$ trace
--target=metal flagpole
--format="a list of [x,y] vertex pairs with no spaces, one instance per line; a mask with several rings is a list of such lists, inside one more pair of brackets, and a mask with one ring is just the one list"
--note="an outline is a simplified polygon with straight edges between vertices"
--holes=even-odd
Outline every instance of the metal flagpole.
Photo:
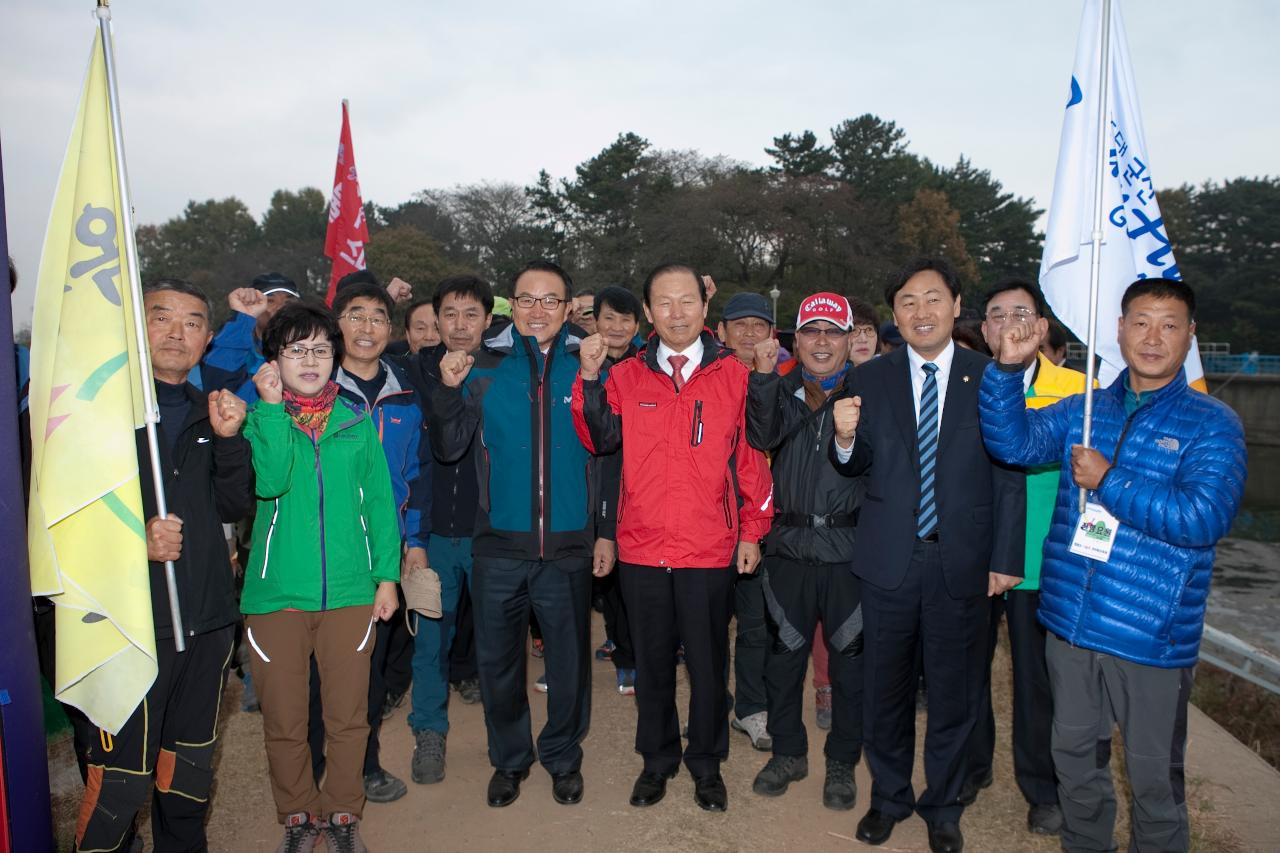
[[[1097,321],[1103,235],[1104,197],[1104,178],[1107,161],[1107,153],[1110,62],[1111,0],[1103,0],[1101,20],[1101,57],[1098,93],[1098,136],[1095,175],[1094,217],[1091,238],[1092,245],[1086,365],[1086,383],[1082,443],[1085,448],[1090,448],[1096,363]],[[1079,509],[1082,514],[1085,510],[1088,490],[1081,486],[1079,493]]]
[[[133,318],[138,349],[145,422],[158,517],[166,519],[168,514],[156,427],[159,418],[154,389],[154,380],[148,348],[141,286],[131,202],[129,195],[110,23],[109,0],[98,0],[96,12],[101,32],[113,135],[116,169],[122,208],[121,212],[124,247],[128,266]],[[165,561],[165,576],[176,650],[185,651],[185,639],[173,561]]]

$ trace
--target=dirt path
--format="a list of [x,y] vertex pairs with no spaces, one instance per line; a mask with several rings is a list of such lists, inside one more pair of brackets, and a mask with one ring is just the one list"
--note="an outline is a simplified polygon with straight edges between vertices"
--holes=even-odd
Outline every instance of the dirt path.
[[[821,806],[822,740],[810,724],[810,776],[777,800],[753,795],[750,782],[768,757],[752,749],[744,734],[732,734],[730,757],[723,769],[729,792],[729,810],[720,816],[703,812],[693,803],[691,778],[684,772],[671,783],[665,801],[645,811],[628,806],[630,787],[641,765],[633,750],[635,702],[616,693],[613,666],[594,662],[592,729],[584,745],[586,794],[582,803],[567,808],[552,801],[549,776],[535,765],[518,801],[505,809],[489,809],[484,798],[489,774],[481,708],[451,700],[447,779],[436,786],[413,785],[405,798],[392,804],[367,806],[363,836],[372,851],[520,851],[783,851],[843,851],[871,849],[853,840],[856,821],[865,810],[870,784],[864,765],[858,767],[859,800],[853,812],[836,813]],[[209,830],[212,851],[272,851],[280,839],[267,779],[260,715],[239,712],[240,683],[233,677],[224,703],[225,721]],[[1280,813],[1280,776],[1251,764],[1243,802],[1236,803],[1230,776],[1242,761],[1231,745],[1251,755],[1233,740],[1202,740],[1194,723],[1189,758],[1190,797],[1198,850],[1216,853],[1267,848],[1244,843],[1227,827],[1236,808],[1273,816]],[[1026,807],[1013,784],[1007,714],[998,717],[1000,751],[996,755],[995,782],[963,816],[967,850],[979,853],[1058,851],[1057,840],[1031,836],[1025,829]],[[382,749],[385,767],[408,782],[412,742],[404,706],[383,724]],[[68,751],[51,759],[64,782],[58,801],[59,835],[66,839],[74,821],[75,784],[66,785]],[[928,851],[924,823],[914,818],[899,826],[884,851]],[[1008,708],[1008,658],[1002,648],[993,671],[997,708]],[[545,718],[545,697],[530,689],[535,733]],[[542,671],[541,661],[530,659],[530,682]],[[812,722],[812,691],[806,697],[806,722]],[[594,626],[597,643],[603,634],[598,615]],[[681,684],[681,703],[687,702],[687,685]],[[918,719],[918,738],[923,736],[923,715]],[[1265,816],[1258,832],[1267,832]]]

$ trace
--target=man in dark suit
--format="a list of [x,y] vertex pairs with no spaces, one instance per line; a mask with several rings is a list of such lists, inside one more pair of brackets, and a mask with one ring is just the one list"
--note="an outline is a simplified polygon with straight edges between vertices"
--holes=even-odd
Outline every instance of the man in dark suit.
[[[958,797],[965,777],[966,741],[976,719],[984,668],[989,596],[1000,594],[1020,582],[1024,557],[1025,480],[1021,472],[999,466],[985,451],[978,426],[977,391],[988,358],[954,345],[950,336],[961,306],[958,279],[945,260],[920,259],[908,266],[885,292],[906,346],[860,366],[846,380],[846,395],[834,405],[835,432],[830,448],[831,463],[845,476],[867,476],[867,489],[855,535],[852,570],[862,579],[865,647],[864,742],[873,781],[870,809],[857,825],[857,838],[869,844],[885,843],[895,824],[917,811],[928,824],[930,847],[936,853],[955,853],[963,848]],[[924,760],[928,786],[917,801],[912,787],[917,647],[930,693]]]

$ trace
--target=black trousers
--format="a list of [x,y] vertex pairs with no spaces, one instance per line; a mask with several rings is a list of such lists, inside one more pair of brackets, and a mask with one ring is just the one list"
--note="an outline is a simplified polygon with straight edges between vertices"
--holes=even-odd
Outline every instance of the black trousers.
[[620,582],[618,578],[619,572],[615,571],[600,580],[603,602],[603,614],[607,639],[614,643],[615,648],[612,654],[612,661],[617,669],[635,669],[636,665],[631,637],[630,621],[622,594]]
[[212,764],[222,692],[233,646],[235,627],[231,625],[187,639],[186,652],[177,653],[171,639],[157,639],[158,675],[144,700],[115,737],[94,727],[87,741],[88,780],[81,804],[82,831],[77,833],[76,849],[102,851],[127,850],[132,842],[135,816],[146,801],[154,775],[155,791],[152,800],[152,829],[155,851],[202,851],[208,849],[204,826],[213,774]]
[[[716,773],[728,754],[728,714],[725,675],[728,663],[728,626],[732,605],[734,568],[666,568],[620,563],[618,569],[623,598],[630,615],[636,667],[636,697],[638,709],[636,749],[643,757],[646,772],[674,774],[682,761],[695,778]],[[682,640],[691,691],[687,746],[682,749],[676,698],[676,651]]]
[[[986,595],[954,599],[945,586],[938,543],[916,542],[903,583],[896,589],[885,589],[863,580],[862,597],[865,626],[864,746],[873,781],[871,807],[901,820],[916,811],[929,822],[958,821],[964,809],[957,800],[968,771],[967,743],[976,719],[986,663],[986,636],[990,608]],[[924,759],[927,787],[917,802],[911,782],[915,751],[916,647],[922,647],[923,669],[929,689]]]
[[855,765],[861,757],[863,702],[863,617],[861,605],[861,583],[846,564],[806,564],[771,555],[765,561],[762,580],[763,594],[767,606],[770,640],[763,676],[768,696],[768,728],[775,756],[808,756],[808,739],[802,715],[805,677],[817,623],[820,619],[829,652],[829,670],[832,693],[832,726],[827,736],[824,753],[828,758]]
[[734,712],[739,720],[767,709],[768,701],[765,683],[765,669],[769,643],[769,637],[761,571],[742,576],[735,571],[734,608],[736,623],[734,646]]
[[990,685],[990,671],[1002,615],[1007,619],[1013,674],[1013,764],[1017,784],[1028,805],[1054,805],[1058,804],[1057,783],[1051,751],[1053,704],[1045,655],[1046,632],[1036,618],[1039,601],[1038,590],[1011,590],[1006,597],[992,598],[984,679],[977,721],[969,741],[969,779],[980,780],[991,771],[996,737]]
[[454,684],[465,680],[478,678],[478,671],[476,663],[475,636],[473,609],[469,585],[464,579],[456,613],[455,632],[449,659],[449,680]]
[[545,667],[547,682],[547,721],[537,740],[537,758],[551,775],[579,770],[582,759],[581,741],[586,737],[590,715],[590,652],[589,645],[591,576],[589,559],[578,558],[549,561],[527,561],[476,555],[472,575],[477,659],[491,765],[499,770],[520,772],[532,765],[535,758],[530,719],[526,665],[530,614],[536,614],[545,640]]

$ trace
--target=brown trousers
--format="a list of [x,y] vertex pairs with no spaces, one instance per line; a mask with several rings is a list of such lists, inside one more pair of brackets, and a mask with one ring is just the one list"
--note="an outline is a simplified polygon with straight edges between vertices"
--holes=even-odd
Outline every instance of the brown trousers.
[[[361,817],[364,801],[362,768],[368,733],[367,698],[371,654],[375,643],[371,606],[362,605],[321,612],[284,611],[246,616],[246,637],[252,649],[251,662],[253,682],[260,701],[272,789],[280,822],[297,811],[325,818],[331,814],[345,812]],[[309,689],[309,660],[314,653],[321,678],[321,696],[326,734],[326,772],[321,789],[314,782],[308,741]]]

